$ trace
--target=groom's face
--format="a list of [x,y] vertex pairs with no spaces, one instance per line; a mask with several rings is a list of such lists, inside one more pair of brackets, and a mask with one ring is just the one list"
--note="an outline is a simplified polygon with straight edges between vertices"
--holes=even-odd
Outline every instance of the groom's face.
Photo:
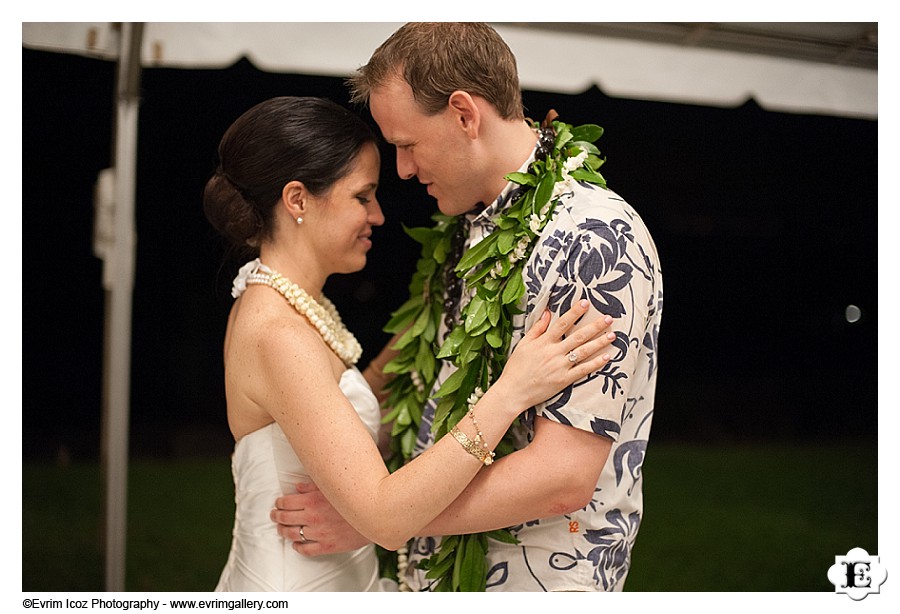
[[448,109],[435,115],[425,115],[414,100],[411,88],[404,80],[397,78],[371,92],[369,104],[373,117],[378,124],[385,139],[396,147],[398,175],[404,179],[418,178],[419,182],[427,186],[427,193],[437,199],[439,210],[448,215],[459,215],[468,211],[479,201],[480,193],[478,183],[472,181],[472,143],[460,129],[452,112]]

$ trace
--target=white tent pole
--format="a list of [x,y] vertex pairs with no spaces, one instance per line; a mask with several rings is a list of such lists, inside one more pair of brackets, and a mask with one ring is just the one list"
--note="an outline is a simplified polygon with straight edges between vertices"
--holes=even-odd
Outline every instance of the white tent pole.
[[114,237],[105,265],[110,270],[104,276],[107,309],[104,366],[104,406],[103,435],[105,483],[105,552],[106,556],[105,585],[107,591],[125,591],[125,577],[128,453],[130,396],[132,301],[135,261],[135,188],[140,68],[141,24],[122,23],[116,90],[116,115],[114,151]]

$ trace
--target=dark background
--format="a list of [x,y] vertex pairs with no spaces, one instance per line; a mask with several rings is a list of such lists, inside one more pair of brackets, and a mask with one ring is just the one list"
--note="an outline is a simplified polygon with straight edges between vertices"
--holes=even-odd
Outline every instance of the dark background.
[[[733,109],[616,99],[594,89],[578,95],[525,91],[526,114],[540,120],[553,107],[567,123],[597,123],[607,130],[598,145],[608,160],[602,171],[610,186],[638,210],[653,233],[661,256],[666,296],[660,343],[660,368],[653,436],[655,440],[711,442],[863,439],[875,445],[877,429],[877,121],[767,112],[752,101]],[[201,210],[201,189],[215,165],[218,140],[231,122],[251,105],[277,95],[322,95],[347,105],[347,93],[340,78],[264,73],[244,60],[225,70],[145,69],[142,77],[136,213],[137,251],[133,325],[130,452],[137,457],[231,453],[222,386],[221,346],[232,278],[240,262],[229,262]],[[23,49],[23,339],[23,458],[98,458],[100,447],[104,298],[101,261],[92,254],[93,190],[98,171],[111,165],[115,65],[108,61]],[[426,224],[436,206],[417,183],[397,180],[391,149],[384,149],[379,199],[389,221],[376,231],[366,270],[330,280],[325,290],[365,348],[361,366],[388,340],[380,328],[403,301],[418,251],[400,227]],[[863,318],[851,325],[843,316],[848,303],[860,307]]]

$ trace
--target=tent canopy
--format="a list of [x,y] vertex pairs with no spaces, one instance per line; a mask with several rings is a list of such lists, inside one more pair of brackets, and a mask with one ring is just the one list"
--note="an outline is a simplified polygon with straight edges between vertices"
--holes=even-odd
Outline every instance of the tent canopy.
[[[800,59],[802,55],[771,52],[773,36],[756,36],[758,42],[727,45],[696,45],[697,35],[673,38],[679,24],[606,24],[495,24],[516,55],[523,89],[577,93],[596,86],[609,96],[727,107],[740,105],[752,98],[766,110],[877,119],[877,50],[870,51],[878,37],[869,24],[818,24],[820,30],[837,45],[834,59]],[[141,58],[144,67],[197,68],[227,67],[244,56],[261,70],[316,75],[345,76],[366,62],[370,54],[401,23],[212,23],[148,22],[144,28]],[[23,23],[23,47],[116,59],[119,47],[119,26],[109,22]],[[861,53],[859,41],[839,41],[846,29],[868,31],[863,50],[869,49],[866,61],[840,64],[837,60]],[[769,31],[814,28],[817,24],[767,24]],[[708,32],[726,32],[707,23],[707,39],[718,40]],[[795,48],[811,50],[816,46],[801,41]]]

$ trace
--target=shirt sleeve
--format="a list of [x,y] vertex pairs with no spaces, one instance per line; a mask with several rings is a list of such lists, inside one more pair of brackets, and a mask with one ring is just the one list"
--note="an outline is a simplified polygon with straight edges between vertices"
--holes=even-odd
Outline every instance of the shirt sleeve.
[[629,407],[629,393],[636,379],[645,368],[646,357],[643,350],[654,297],[653,276],[644,270],[643,250],[632,232],[627,210],[594,206],[583,208],[588,213],[577,215],[578,209],[564,208],[554,220],[550,231],[543,233],[526,270],[528,297],[526,328],[546,308],[556,316],[566,313],[576,301],[586,298],[591,302],[591,309],[576,325],[576,329],[605,315],[614,317],[613,329],[618,338],[606,349],[612,359],[602,369],[575,383],[532,410],[529,417],[539,416],[616,440]]

